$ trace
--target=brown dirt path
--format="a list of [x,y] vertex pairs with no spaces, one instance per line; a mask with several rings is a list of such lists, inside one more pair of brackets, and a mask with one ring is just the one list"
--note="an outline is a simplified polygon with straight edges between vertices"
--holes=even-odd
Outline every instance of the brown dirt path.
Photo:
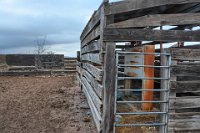
[[96,129],[93,122],[86,100],[80,89],[78,87],[74,87],[74,78],[70,77],[57,77],[53,78],[31,77],[27,78],[21,77],[22,78],[12,77],[0,77],[0,133],[96,133]]

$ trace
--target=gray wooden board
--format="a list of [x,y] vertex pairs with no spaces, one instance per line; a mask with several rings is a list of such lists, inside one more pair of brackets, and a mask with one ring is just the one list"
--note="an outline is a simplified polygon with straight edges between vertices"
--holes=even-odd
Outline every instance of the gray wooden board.
[[180,93],[193,92],[200,92],[200,81],[171,81],[171,89],[175,90],[176,93]]
[[101,65],[101,62],[99,53],[89,53],[87,54],[81,55],[81,60],[84,61],[89,61],[93,63]]
[[104,98],[103,105],[104,103],[103,112],[103,129],[102,127],[103,133],[109,133],[113,132],[114,116],[114,100],[115,84],[116,72],[115,50],[115,45],[112,43],[106,43],[106,52],[105,57],[104,74],[104,79],[103,83],[104,89]]
[[191,61],[189,60],[193,61],[192,60],[196,61],[194,60],[200,61],[200,49],[194,49],[180,48],[172,48],[171,51],[171,56],[173,60],[184,60],[188,61],[186,60]]
[[137,41],[164,41],[168,42],[179,41],[196,42],[200,41],[200,35],[199,37],[200,31],[190,31],[172,30],[159,30],[141,29],[119,29],[111,28],[113,29],[108,28],[110,29],[105,29],[104,34],[104,41],[113,42],[118,42]]
[[170,119],[168,120],[173,121],[180,121],[191,120],[195,121],[193,120],[200,121],[200,112],[187,112],[185,113],[170,113],[169,116]]
[[172,128],[176,131],[183,131],[187,130],[185,131],[191,130],[191,131],[195,130],[199,130],[200,132],[200,128],[199,124],[200,126],[200,121],[192,120],[185,121],[187,120],[183,121],[179,121],[169,122],[169,128],[172,127],[174,127]]
[[81,35],[80,39],[83,40],[91,31],[99,22],[100,20],[101,10],[98,10],[94,12],[90,19],[88,23],[84,29]]
[[83,68],[86,69],[89,73],[90,71],[91,76],[92,74],[94,78],[95,76],[95,80],[96,78],[98,81],[102,81],[102,79],[103,71],[100,69],[89,63],[83,63]]
[[116,14],[123,13],[131,11],[135,11],[137,10],[150,8],[155,7],[166,5],[175,5],[191,3],[200,3],[200,1],[198,0],[124,0],[126,1],[115,2],[110,5],[110,12],[107,13],[110,14]]
[[175,76],[199,76],[200,74],[200,64],[199,66],[187,65],[178,65],[176,66],[171,66],[171,74]]
[[81,47],[83,47],[89,43],[95,40],[96,38],[97,40],[100,36],[100,26],[99,25],[93,29],[85,38],[85,40],[84,38],[81,42]]
[[91,85],[94,89],[94,90],[101,100],[103,97],[103,86],[90,74],[87,70],[83,69],[82,70],[82,74],[85,78],[86,77],[87,80]]
[[198,97],[191,97],[187,96],[189,97],[176,97],[175,99],[171,98],[170,101],[170,109],[177,109],[192,108],[199,108],[200,106],[200,96]]
[[80,66],[76,66],[76,69],[79,74],[81,73],[81,69]]
[[98,132],[102,131],[101,130],[101,123],[102,119],[95,106],[94,103],[93,103],[91,98],[84,84],[82,82],[83,90],[84,94],[85,94],[90,108],[93,116],[94,121],[96,125]]
[[93,52],[100,51],[101,49],[101,47],[100,40],[95,41],[97,40],[93,41],[81,49],[81,54],[83,54]]
[[111,24],[105,27],[108,28],[128,28],[145,27],[152,27],[156,26],[171,25],[183,25],[196,24],[200,24],[200,13],[186,13],[182,14],[164,14],[148,15],[136,18],[134,18],[124,21],[116,23]]
[[90,85],[86,79],[87,78],[82,77],[82,79],[81,79],[83,84],[84,84],[88,92],[89,93],[92,100],[94,104],[100,115],[102,114],[102,110],[101,112],[102,108],[102,102],[97,95],[94,90],[94,88]]

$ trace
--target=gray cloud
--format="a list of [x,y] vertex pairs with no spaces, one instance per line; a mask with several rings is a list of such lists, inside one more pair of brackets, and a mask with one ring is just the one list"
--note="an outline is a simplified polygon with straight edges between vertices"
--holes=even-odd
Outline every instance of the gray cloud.
[[[46,36],[48,45],[51,45],[51,49],[57,53],[63,52],[67,55],[75,55],[71,52],[79,49],[79,37],[81,32],[88,20],[94,10],[98,7],[102,0],[78,0],[74,1],[68,0],[22,0],[0,0],[0,19],[1,17],[0,26],[0,52],[2,51],[5,53],[18,53],[22,52],[23,53],[29,52],[34,49],[36,39]],[[71,51],[66,52],[62,49],[67,47]]]

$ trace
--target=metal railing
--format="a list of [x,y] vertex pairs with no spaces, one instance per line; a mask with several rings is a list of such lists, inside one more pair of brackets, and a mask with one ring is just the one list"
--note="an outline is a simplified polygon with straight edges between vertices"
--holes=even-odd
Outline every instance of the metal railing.
[[[115,117],[118,115],[122,116],[127,115],[157,115],[163,117],[165,121],[163,122],[160,120],[159,122],[151,123],[146,122],[137,124],[121,124],[116,121],[114,123],[114,133],[116,132],[116,127],[136,127],[140,126],[155,127],[159,127],[163,126],[162,130],[158,133],[167,133],[168,131],[168,120],[169,100],[169,85],[165,88],[162,88],[162,86],[158,89],[152,89],[144,88],[140,89],[132,88],[123,88],[119,87],[118,82],[122,80],[128,80],[126,79],[133,80],[152,80],[167,81],[168,85],[169,83],[170,75],[170,70],[171,58],[170,54],[166,53],[152,53],[136,52],[132,52],[116,51],[116,68],[117,70],[115,88],[114,110]],[[124,56],[126,55],[152,55],[165,56],[167,59],[167,64],[158,66],[147,65],[139,64],[119,64],[119,58],[120,56]],[[161,75],[160,77],[144,77],[146,76],[140,77],[134,77],[128,76],[130,77],[121,76],[122,74],[126,74],[118,69],[121,68],[125,69],[128,67],[137,67],[163,69],[167,70],[168,75],[165,76],[165,77]],[[152,92],[165,93],[167,97],[163,100],[142,101],[144,100],[137,101],[119,100],[117,99],[119,91],[120,92],[146,92]],[[145,111],[135,112],[117,112],[117,107],[118,109],[119,104],[140,104],[143,103],[152,103],[163,104],[165,110],[159,111],[143,112]]]

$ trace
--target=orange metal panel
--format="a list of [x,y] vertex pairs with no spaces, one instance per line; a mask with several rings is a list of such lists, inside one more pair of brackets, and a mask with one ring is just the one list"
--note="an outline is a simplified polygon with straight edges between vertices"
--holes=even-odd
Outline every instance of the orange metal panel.
[[[149,65],[154,66],[155,56],[156,55],[145,55],[144,58],[144,65]],[[152,101],[153,99],[153,94],[154,94],[152,90],[152,92],[148,92],[144,91],[143,93],[142,91],[142,100],[145,101]],[[147,78],[154,78],[154,68],[149,68],[145,67],[144,70],[144,76]],[[154,80],[144,80],[143,83],[143,88],[146,89],[153,89],[154,87]],[[144,52],[151,53],[155,53],[155,46],[153,45],[146,45],[148,46],[144,46]],[[142,110],[145,111],[152,110],[153,106],[153,104],[151,103],[143,103],[142,106]]]

